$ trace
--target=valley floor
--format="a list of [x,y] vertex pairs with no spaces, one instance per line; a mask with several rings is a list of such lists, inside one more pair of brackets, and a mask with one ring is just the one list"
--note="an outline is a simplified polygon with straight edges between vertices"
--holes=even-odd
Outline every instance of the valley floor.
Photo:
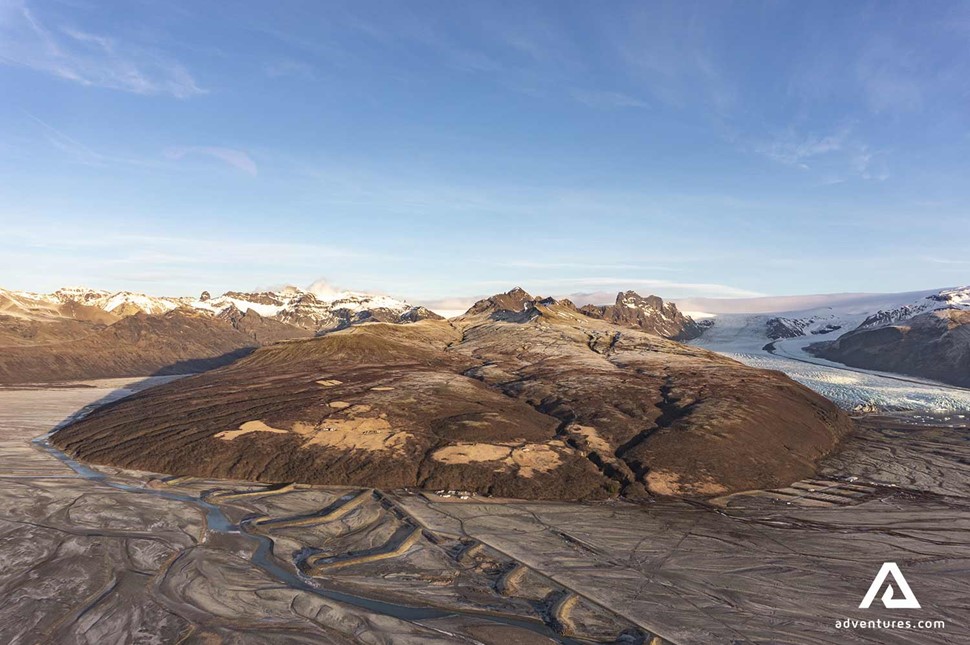
[[[665,643],[957,643],[970,639],[967,600],[970,590],[970,427],[951,418],[946,429],[927,416],[871,418],[823,466],[818,478],[773,491],[756,491],[702,503],[661,500],[639,506],[622,502],[587,504],[528,502],[401,491],[392,493],[331,487],[281,486],[180,478],[76,465],[31,441],[85,406],[131,392],[126,381],[112,380],[77,388],[0,390],[0,563],[0,641],[13,643],[214,642],[249,643],[529,643],[605,641]],[[922,605],[922,610],[857,609],[882,562],[896,561]],[[943,629],[840,629],[837,620],[943,620]]]

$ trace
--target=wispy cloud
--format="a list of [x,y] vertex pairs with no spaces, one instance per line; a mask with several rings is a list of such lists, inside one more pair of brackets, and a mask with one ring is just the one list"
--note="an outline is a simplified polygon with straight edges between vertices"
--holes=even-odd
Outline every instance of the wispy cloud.
[[93,150],[34,115],[25,112],[26,116],[39,125],[44,137],[51,145],[65,153],[76,161],[85,165],[103,165],[106,160],[105,156]]
[[266,62],[263,66],[263,70],[266,75],[271,78],[280,78],[289,77],[307,79],[313,79],[316,75],[312,65],[304,61],[291,58],[283,58]]
[[821,184],[830,185],[841,183],[852,177],[876,181],[884,181],[890,176],[885,152],[872,149],[868,144],[860,140],[851,127],[844,126],[826,134],[800,132],[796,128],[790,127],[770,137],[749,142],[741,142],[741,146],[776,162],[806,170],[815,170],[822,174]]
[[108,153],[91,147],[37,116],[25,110],[22,112],[38,126],[39,131],[44,139],[53,147],[63,153],[69,160],[83,165],[96,167],[117,164],[146,167],[156,167],[160,165],[158,160],[133,157]]
[[178,98],[187,98],[206,92],[198,84],[186,68],[163,53],[115,38],[84,31],[69,25],[48,26],[35,11],[19,0],[11,0],[0,10],[0,64],[29,68],[86,86],[99,87],[145,95],[169,95]]
[[501,266],[521,268],[544,269],[597,269],[630,270],[651,271],[655,270],[664,271],[674,271],[678,270],[669,267],[647,266],[635,264],[623,263],[566,262],[555,261],[510,260],[512,261],[497,263]]
[[870,39],[855,65],[856,76],[863,90],[870,110],[875,113],[910,111],[918,110],[922,107],[925,79],[920,76],[920,62],[913,52],[909,51],[887,36]]
[[258,168],[255,162],[246,152],[232,148],[208,146],[184,146],[182,147],[173,147],[166,149],[165,154],[169,159],[182,159],[187,156],[200,155],[216,159],[240,171],[253,176],[258,175]]
[[[77,230],[50,231],[24,228],[5,230],[11,240],[17,240],[21,245],[39,249],[64,250],[117,250],[117,256],[134,262],[147,261],[161,261],[175,263],[234,263],[242,260],[259,261],[267,263],[277,262],[284,258],[288,261],[305,261],[309,259],[328,259],[373,258],[373,254],[361,253],[350,249],[318,243],[245,239],[229,237],[210,238],[143,233],[115,233],[103,232],[96,235],[79,235]],[[208,257],[213,248],[219,248],[218,256]]]
[[935,264],[958,267],[963,267],[970,266],[970,260],[935,257],[930,256],[922,258],[923,261]]
[[836,133],[824,135],[801,135],[789,130],[770,140],[759,143],[754,146],[756,151],[774,160],[784,164],[808,168],[808,162],[816,157],[840,151],[844,148],[849,131],[844,129]]
[[635,97],[620,92],[610,91],[588,90],[575,89],[571,91],[571,95],[574,100],[590,107],[605,109],[632,108],[643,108],[650,107],[648,103]]
[[414,300],[414,304],[423,306],[443,316],[448,317],[459,315],[465,312],[473,305],[480,300],[487,296],[481,296],[433,298],[431,299],[420,299]]
[[715,116],[720,116],[734,109],[739,99],[738,90],[733,79],[720,65],[714,49],[714,34],[720,29],[719,10],[709,7],[703,12],[684,3],[673,2],[647,5],[639,5],[619,22],[611,35],[618,57],[658,100],[667,105],[678,109],[691,106],[695,109],[709,110]]
[[[24,111],[25,115],[38,125],[45,140],[73,160],[84,165],[97,166],[112,164],[125,164],[143,166],[160,165],[156,159],[127,158],[103,153],[93,149],[33,114]],[[244,151],[232,148],[213,146],[180,146],[167,148],[164,152],[166,158],[177,161],[189,156],[201,156],[215,159],[251,176],[258,175],[258,167],[254,160]]]
[[[160,294],[169,289],[169,295],[183,294],[199,289],[245,289],[270,281],[282,281],[339,264],[344,265],[357,261],[373,262],[381,256],[338,245],[280,239],[256,240],[223,235],[180,236],[148,233],[113,233],[105,229],[92,234],[91,229],[67,226],[10,227],[5,227],[0,244],[0,274],[12,285],[35,290],[55,289],[69,282],[108,288],[134,288],[140,283],[157,285],[154,289]],[[37,275],[37,266],[45,267],[44,278]]]
[[[749,297],[765,295],[759,292],[717,283],[685,282],[660,279],[612,277],[597,277],[588,277],[552,279],[530,279],[523,281],[522,287],[528,290],[545,290],[559,294],[577,295],[583,288],[608,288],[617,292],[629,289],[646,289],[667,294],[704,296],[711,297]],[[504,287],[507,282],[494,280],[477,283],[484,286],[489,285],[498,288]]]

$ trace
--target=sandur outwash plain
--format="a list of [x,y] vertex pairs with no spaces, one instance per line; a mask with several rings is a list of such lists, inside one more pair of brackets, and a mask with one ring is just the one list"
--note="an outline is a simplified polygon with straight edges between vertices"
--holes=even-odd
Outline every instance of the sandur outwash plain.
[[[970,637],[967,621],[970,484],[966,418],[956,413],[877,411],[854,419],[829,401],[780,373],[755,368],[663,336],[696,341],[693,321],[651,329],[656,303],[635,301],[643,316],[607,309],[583,312],[567,301],[537,298],[517,289],[483,300],[458,319],[379,322],[353,320],[279,341],[252,341],[222,367],[193,376],[50,383],[12,383],[0,391],[4,488],[0,637],[6,642],[443,643],[637,642],[646,643],[948,643]],[[857,607],[876,571],[887,559],[899,563],[923,606],[921,618],[946,621],[944,630],[844,631],[835,621],[874,615]],[[88,332],[100,334],[127,319],[192,316],[204,326],[240,331],[216,311],[204,314],[174,307],[162,312],[128,312]],[[92,364],[118,369],[99,347]],[[27,335],[44,335],[43,322],[31,321]],[[19,330],[19,347],[33,345]],[[84,367],[83,351],[69,362]]]

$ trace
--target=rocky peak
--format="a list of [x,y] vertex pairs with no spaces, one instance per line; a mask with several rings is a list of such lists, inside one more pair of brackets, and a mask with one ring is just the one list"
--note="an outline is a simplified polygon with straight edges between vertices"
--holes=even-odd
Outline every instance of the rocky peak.
[[652,295],[644,297],[632,290],[618,293],[614,305],[586,305],[579,310],[585,315],[617,324],[637,328],[641,330],[675,340],[687,340],[700,336],[701,330],[693,320],[681,313],[673,303],[665,303],[660,297]]
[[497,294],[477,302],[468,310],[467,314],[473,314],[503,312],[520,313],[525,311],[534,305],[537,299],[518,286],[505,293]]

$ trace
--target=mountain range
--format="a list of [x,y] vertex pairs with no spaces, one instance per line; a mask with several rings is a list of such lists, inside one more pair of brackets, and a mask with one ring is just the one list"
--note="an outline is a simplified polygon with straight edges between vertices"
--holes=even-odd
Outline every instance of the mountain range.
[[831,451],[852,424],[833,403],[780,373],[749,367],[719,354],[678,342],[825,358],[956,382],[967,373],[970,288],[848,298],[798,311],[691,316],[657,297],[621,291],[611,305],[577,307],[567,299],[536,297],[518,288],[477,301],[465,314],[446,320],[427,310],[385,296],[351,293],[323,297],[288,287],[280,291],[234,292],[191,299],[67,289],[46,295],[0,292],[0,332],[6,346],[0,357],[0,382],[13,382],[201,372],[99,410],[55,435],[56,445],[89,462],[167,473],[280,482],[458,489],[509,497],[570,499],[667,494],[710,497],[753,488],[770,488],[812,475],[816,461]]
[[[831,451],[852,423],[833,403],[780,373],[752,368],[717,354],[641,330],[647,316],[623,317],[623,325],[582,311],[567,300],[535,297],[518,288],[478,301],[463,316],[404,324],[370,322],[313,337],[268,344],[223,367],[150,389],[96,411],[53,435],[54,444],[86,462],[175,474],[275,482],[299,482],[393,488],[452,489],[519,498],[578,499],[659,494],[709,497],[752,488],[775,487],[813,474],[816,461]],[[619,306],[637,305],[642,301],[622,293]]]
[[[291,286],[277,291],[242,292],[232,291],[214,297],[205,291],[197,298],[157,297],[139,293],[70,288],[42,294],[0,289],[0,384],[195,372],[226,364],[257,347],[283,340],[320,335],[351,326],[372,322],[407,323],[442,318],[428,309],[386,296],[346,291],[321,295]],[[624,310],[623,324],[673,338],[691,334],[693,324],[672,305],[652,296],[645,299],[629,292]],[[590,314],[602,318],[601,311]]]
[[115,292],[83,288],[63,288],[49,294],[41,294],[0,289],[0,314],[22,317],[69,317],[107,321],[113,319],[89,315],[92,310],[98,310],[118,319],[138,313],[163,314],[177,309],[197,311],[219,315],[236,310],[243,312],[252,311],[264,318],[269,318],[315,332],[329,331],[367,320],[387,322],[409,322],[438,316],[426,308],[413,306],[388,296],[348,291],[336,292],[324,295],[289,286],[277,291],[243,292],[230,291],[213,298],[206,290],[198,298],[184,297],[160,297],[126,291]]

